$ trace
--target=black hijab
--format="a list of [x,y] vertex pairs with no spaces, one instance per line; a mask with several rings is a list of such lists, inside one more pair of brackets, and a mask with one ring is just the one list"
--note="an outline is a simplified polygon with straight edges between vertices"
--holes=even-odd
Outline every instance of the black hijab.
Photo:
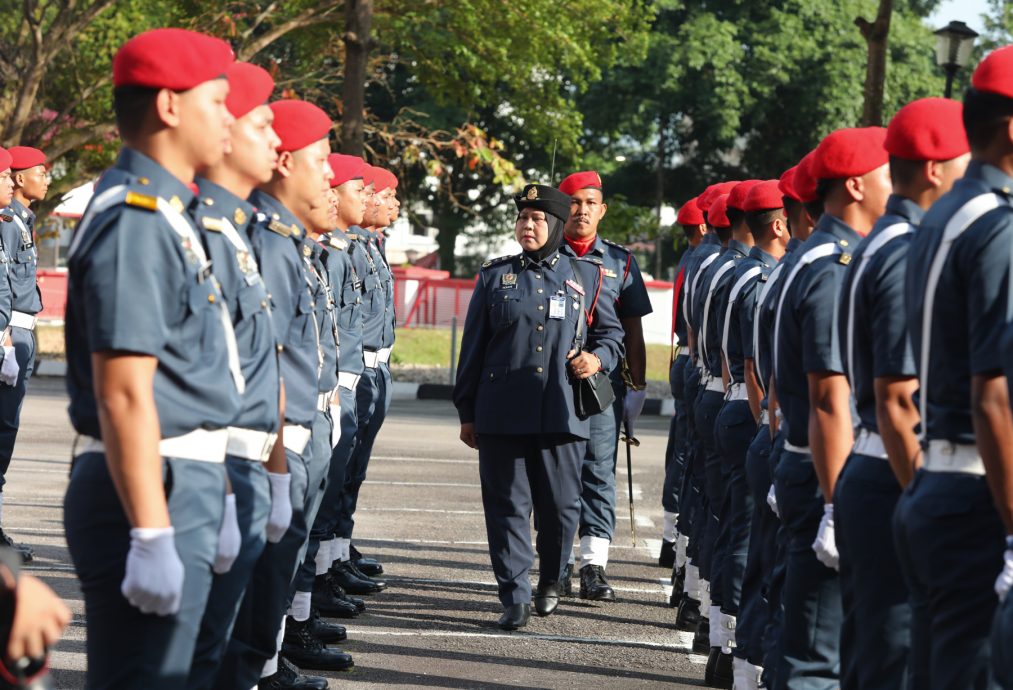
[[548,226],[548,235],[545,243],[536,250],[522,252],[527,257],[534,262],[541,262],[556,252],[563,242],[563,226],[569,215],[570,197],[557,189],[546,185],[529,184],[523,189],[522,194],[514,198],[518,212],[526,208],[533,208],[543,211],[546,215],[546,222]]

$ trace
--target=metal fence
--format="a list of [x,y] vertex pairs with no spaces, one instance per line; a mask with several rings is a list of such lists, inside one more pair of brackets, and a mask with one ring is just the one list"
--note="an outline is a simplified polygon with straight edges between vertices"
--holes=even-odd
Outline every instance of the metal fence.
[[398,327],[415,327],[450,326],[453,318],[457,318],[458,323],[463,323],[475,284],[475,279],[426,278],[408,279],[395,282],[395,303],[398,308]]

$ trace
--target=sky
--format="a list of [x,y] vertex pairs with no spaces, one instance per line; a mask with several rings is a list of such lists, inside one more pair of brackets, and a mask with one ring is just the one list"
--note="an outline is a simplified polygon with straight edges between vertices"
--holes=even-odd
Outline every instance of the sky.
[[941,28],[953,20],[964,21],[969,27],[980,33],[984,30],[981,15],[988,11],[987,0],[943,0],[939,7],[928,20],[931,25]]

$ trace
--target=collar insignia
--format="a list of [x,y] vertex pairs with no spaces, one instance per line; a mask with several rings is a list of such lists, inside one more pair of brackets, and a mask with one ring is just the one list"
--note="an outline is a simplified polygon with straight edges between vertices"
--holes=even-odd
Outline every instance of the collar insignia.
[[248,219],[246,213],[240,208],[236,208],[233,217],[236,225],[241,225],[245,224]]

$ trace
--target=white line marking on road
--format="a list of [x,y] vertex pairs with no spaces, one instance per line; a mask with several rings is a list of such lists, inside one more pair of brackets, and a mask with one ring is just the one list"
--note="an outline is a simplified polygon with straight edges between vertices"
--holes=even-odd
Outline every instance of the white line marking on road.
[[645,516],[641,515],[636,515],[635,521],[637,526],[642,527],[652,528],[656,525],[651,519]]
[[[468,580],[454,580],[390,576],[387,581],[392,582],[422,584],[428,584],[452,586],[471,586],[489,588],[494,588],[498,585],[492,581]],[[646,594],[655,594],[657,590],[650,588],[622,587],[613,585],[613,589],[618,592]]]
[[644,540],[647,551],[649,552],[653,560],[657,560],[660,556],[661,544],[663,542],[659,539],[648,538]]
[[708,656],[696,654],[689,654],[688,659],[691,663],[699,665],[706,665],[708,661]]
[[409,482],[385,481],[377,480],[366,480],[363,484],[372,485],[397,486],[420,487],[442,487],[465,488],[481,488],[480,484],[476,483],[431,482],[417,482],[413,481]]
[[374,456],[370,456],[372,461],[417,463],[459,464],[468,465],[478,465],[477,459],[471,460],[452,459],[428,457],[387,456]]
[[[370,538],[360,537],[356,536],[354,541],[358,542],[377,543],[381,544],[385,543],[396,544],[401,543],[427,545],[447,545],[470,546],[479,546],[488,547],[488,541],[462,540],[438,540],[401,538],[397,539]],[[612,543],[609,549],[616,550],[641,550],[640,546],[625,545]]]
[[[368,636],[417,637],[488,638],[493,639],[538,640],[571,643],[578,643],[599,645],[645,647],[682,651],[683,649],[673,644],[644,640],[607,639],[542,634],[521,632],[509,633],[445,631],[428,630],[394,631],[356,628],[348,627],[347,631],[350,637],[354,635]],[[702,663],[706,663],[707,658],[703,657]]]
[[678,643],[677,641],[677,646],[681,649],[687,651],[691,651],[695,634],[694,632],[682,631],[676,631]]
[[633,483],[632,488],[632,493],[634,500],[638,501],[642,499],[642,490],[638,483]]

